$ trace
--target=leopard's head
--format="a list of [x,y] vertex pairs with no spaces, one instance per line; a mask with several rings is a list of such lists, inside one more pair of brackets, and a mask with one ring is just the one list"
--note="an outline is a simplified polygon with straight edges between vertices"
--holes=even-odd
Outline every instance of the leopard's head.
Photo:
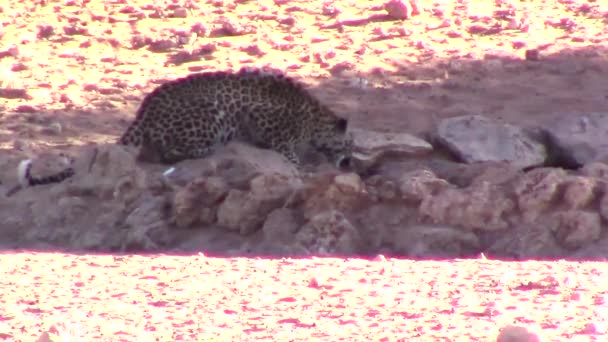
[[312,136],[311,143],[314,148],[321,152],[340,169],[350,169],[352,166],[353,139],[351,134],[347,132],[348,124],[348,120],[334,115],[331,112],[326,115],[321,116],[315,124],[315,128],[312,132]]

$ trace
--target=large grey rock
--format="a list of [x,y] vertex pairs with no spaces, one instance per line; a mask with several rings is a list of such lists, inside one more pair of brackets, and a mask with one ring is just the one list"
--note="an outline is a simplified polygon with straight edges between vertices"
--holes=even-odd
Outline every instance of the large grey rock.
[[608,135],[608,113],[589,113],[584,115],[570,114],[564,114],[558,117],[547,124],[544,129],[548,137],[549,142],[556,152],[561,160],[573,166],[580,166],[591,162],[604,161],[608,161],[608,145],[605,140]]
[[457,156],[464,162],[469,163],[495,161],[495,162],[506,161],[520,168],[543,165],[547,157],[546,147],[521,128],[513,125],[496,122],[485,117],[476,115],[449,118],[442,120],[438,126],[437,137],[438,142]]

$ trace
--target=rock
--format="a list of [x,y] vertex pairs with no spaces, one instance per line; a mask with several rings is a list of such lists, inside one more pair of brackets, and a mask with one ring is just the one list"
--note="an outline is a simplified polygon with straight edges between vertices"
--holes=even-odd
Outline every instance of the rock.
[[254,33],[258,30],[254,25],[244,25],[240,23],[237,19],[225,17],[222,17],[217,20],[217,23],[220,27],[211,31],[210,35],[211,37],[226,36],[237,36],[249,34]]
[[569,209],[579,209],[588,205],[595,200],[596,181],[592,178],[579,176],[567,176],[563,183],[564,190],[563,197],[564,202]]
[[515,227],[507,231],[501,232],[501,235],[496,235],[495,232],[488,232],[487,236],[485,231],[478,235],[481,241],[485,241],[489,245],[484,251],[485,254],[493,258],[500,258],[517,260],[540,259],[556,259],[564,256],[567,252],[557,242],[554,235],[544,221],[537,222],[528,224],[516,224]]
[[539,168],[526,173],[516,180],[513,185],[513,189],[520,212],[521,211],[523,221],[529,223],[534,222],[538,216],[551,207],[555,200],[560,185],[564,180],[566,176],[566,172],[562,169],[544,168]]
[[198,178],[197,179],[175,193],[173,200],[173,220],[178,227],[190,227],[197,224],[208,225],[215,223],[217,218],[217,208],[226,195],[229,189],[224,179],[217,177]]
[[418,156],[427,154],[433,151],[433,146],[424,140],[405,133],[384,133],[362,130],[351,130],[354,141],[354,150],[353,157],[355,164],[355,168],[363,170],[368,169],[377,164],[385,158],[404,156]]
[[188,16],[188,11],[186,8],[182,7],[178,7],[173,10],[172,17],[175,18],[187,18]]
[[419,210],[421,217],[427,219],[436,224],[443,224],[452,226],[465,227],[469,229],[490,230],[500,230],[508,228],[509,224],[505,219],[506,214],[514,212],[515,204],[511,199],[506,196],[504,189],[498,187],[488,182],[483,182],[464,189],[447,188],[424,198],[420,205]]
[[540,341],[539,337],[535,334],[530,332],[526,329],[522,327],[515,326],[509,325],[502,329],[500,333],[497,338],[497,342],[538,342]]
[[248,181],[256,175],[261,174],[274,174],[283,175],[294,179],[299,177],[299,173],[295,165],[291,163],[278,153],[271,150],[258,148],[244,143],[232,142],[221,149],[213,156],[209,160],[215,160],[218,166],[219,175],[225,178],[229,184],[235,184],[241,182],[246,179]]
[[471,257],[479,252],[480,245],[480,241],[474,233],[465,231],[447,226],[416,226],[403,229],[395,234],[392,239],[393,250],[400,256],[422,258],[426,257],[447,258],[456,258]]
[[[35,199],[31,204],[32,215],[34,219],[35,228],[43,228],[60,227],[52,234],[56,236],[61,235],[60,229],[68,235],[67,231],[67,227],[61,227],[70,223],[74,223],[74,220],[80,218],[83,214],[87,214],[87,202],[83,198],[75,196],[64,196],[48,193]],[[57,240],[57,238],[46,235],[52,240]]]
[[475,184],[483,182],[491,182],[492,184],[499,185],[512,181],[522,174],[521,170],[507,162],[485,162],[487,163],[473,164],[468,165],[469,167],[478,166],[478,172],[472,180],[471,184]]
[[309,219],[314,216],[322,212],[332,209],[345,213],[349,213],[357,211],[364,207],[370,200],[365,184],[357,174],[353,173],[334,176],[330,174],[326,175],[318,175],[310,181],[305,190],[300,193],[300,197],[303,198],[304,203],[302,208],[304,217]]
[[599,213],[604,220],[608,221],[608,192],[604,191],[604,193],[600,199],[599,201],[598,210]]
[[589,260],[608,261],[608,236],[605,236],[593,243],[582,247],[574,252],[569,257],[579,260]]
[[127,227],[126,234],[122,242],[122,251],[156,251],[171,244],[175,239],[168,227],[168,222],[164,219],[166,204],[165,198],[161,197],[154,197],[142,199],[129,214],[124,221],[124,226]]
[[437,141],[463,161],[469,163],[491,161],[507,161],[522,169],[533,166],[541,166],[547,158],[547,152],[544,145],[525,132],[522,128],[507,124],[496,122],[482,116],[472,115],[451,118],[443,120],[439,124],[437,132]]
[[25,245],[43,243],[51,247],[72,250],[106,251],[113,250],[119,250],[123,244],[127,230],[118,225],[123,216],[124,206],[119,203],[108,201],[102,201],[88,196],[82,197],[72,196],[48,192],[38,196],[31,206],[33,221],[28,227],[22,230],[21,243]]
[[8,88],[0,87],[0,98],[9,99],[21,99],[30,100],[32,97],[28,94],[26,89],[14,88]]
[[275,202],[286,199],[300,189],[302,183],[300,179],[279,174],[263,174],[251,179],[249,186],[251,195],[262,201]]
[[322,10],[322,14],[329,17],[333,18],[339,15],[342,11],[338,8],[336,7],[334,2],[324,2],[323,5]]
[[599,162],[593,162],[584,165],[583,167],[579,169],[579,173],[583,176],[597,178],[601,180],[608,181],[608,164],[603,163]]
[[280,208],[271,212],[267,217],[262,228],[265,240],[277,244],[292,244],[295,240],[295,234],[299,227],[299,225],[296,219],[294,210],[287,208]]
[[218,209],[217,220],[219,225],[229,230],[239,232],[245,235],[256,230],[263,223],[266,218],[265,213],[260,211],[261,203],[250,196],[247,192],[239,190],[233,189],[229,191],[228,195]]
[[608,161],[608,147],[604,142],[608,133],[608,113],[591,113],[579,115],[578,114],[566,113],[548,122],[544,129],[548,137],[549,143],[557,155],[556,158],[560,160],[568,166],[578,167],[588,163],[599,161]]
[[[151,52],[160,53],[167,52],[178,47],[180,47],[179,46],[178,42],[174,39],[162,39],[158,39],[153,41],[149,43],[148,48]],[[131,43],[135,46],[138,46],[134,43]]]
[[290,177],[295,184],[301,184],[297,168],[279,154],[271,150],[258,148],[244,143],[233,142],[220,148],[207,158],[182,161],[174,166],[174,170],[166,178],[173,184],[177,186],[186,186],[195,179],[202,177],[221,177],[230,188],[248,188],[250,181],[259,174],[274,174]]
[[397,20],[401,20],[408,19],[411,14],[411,10],[408,3],[402,0],[391,0],[384,4],[384,8],[390,18]]
[[399,199],[399,190],[395,182],[380,175],[375,175],[368,178],[365,183],[368,192],[371,198],[376,202],[381,201],[386,202],[393,201]]
[[600,215],[593,212],[588,212],[571,210],[556,213],[552,215],[552,230],[556,238],[561,245],[570,250],[577,249],[592,243],[600,238],[602,227]]
[[395,238],[407,225],[417,224],[417,209],[405,206],[401,203],[393,203],[379,202],[369,205],[364,209],[352,216],[352,221],[358,223],[359,231],[365,242],[365,250],[360,251],[363,253],[377,253],[382,245],[392,246],[396,243]]
[[540,51],[537,49],[527,49],[525,52],[525,59],[529,61],[539,61],[540,59]]
[[296,240],[299,245],[307,249],[311,254],[320,255],[338,254],[339,255],[348,255],[357,254],[361,247],[362,242],[358,231],[341,212],[331,209],[316,215],[296,233]]
[[235,142],[217,150],[214,154],[205,159],[183,161],[175,166],[175,170],[166,177],[179,188],[184,183],[184,187],[177,191],[173,199],[173,221],[179,227],[189,227],[197,225],[209,225],[216,223],[227,230],[248,234],[259,229],[271,210],[287,205],[303,184],[297,169],[276,152]]
[[93,196],[104,200],[115,199],[128,203],[134,200],[147,186],[147,180],[146,173],[136,164],[135,155],[131,150],[120,145],[109,144],[85,148],[75,159],[74,167],[76,175],[64,182],[66,193],[75,196]]
[[237,231],[244,236],[259,229],[271,211],[277,208],[285,206],[292,194],[297,191],[290,178],[281,175],[271,174],[269,175],[261,175],[251,180],[250,185],[250,191],[245,191],[234,189],[230,190],[226,198],[220,205],[217,214],[217,221],[219,225],[229,230]]
[[432,196],[447,188],[452,186],[446,181],[437,177],[433,172],[423,169],[405,173],[401,178],[399,182],[399,187],[401,196],[406,202],[418,204],[429,196]]

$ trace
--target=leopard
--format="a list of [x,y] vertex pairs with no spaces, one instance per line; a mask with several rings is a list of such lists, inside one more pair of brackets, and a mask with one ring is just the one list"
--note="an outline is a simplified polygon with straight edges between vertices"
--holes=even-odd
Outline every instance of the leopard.
[[[353,137],[348,132],[349,120],[339,115],[320,101],[300,82],[279,71],[272,71],[256,68],[242,68],[237,71],[207,71],[191,74],[162,83],[145,96],[136,112],[135,117],[116,143],[148,151],[155,156],[161,164],[175,164],[183,160],[205,158],[230,141],[239,141],[251,144],[257,147],[276,151],[299,169],[303,166],[299,152],[302,147],[319,152],[340,169],[349,169],[352,157]],[[62,181],[74,175],[73,170],[66,169],[58,174],[41,179],[32,178],[23,165],[20,176],[30,185],[39,185]]]

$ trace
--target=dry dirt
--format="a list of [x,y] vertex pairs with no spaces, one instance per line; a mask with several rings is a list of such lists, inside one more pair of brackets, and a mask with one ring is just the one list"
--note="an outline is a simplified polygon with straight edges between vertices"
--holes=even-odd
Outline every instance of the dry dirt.
[[[88,144],[112,143],[123,132],[143,96],[161,81],[201,70],[237,69],[243,66],[269,66],[280,69],[310,85],[311,91],[337,112],[350,118],[354,127],[425,135],[441,118],[476,113],[522,126],[541,125],[558,113],[604,111],[608,106],[606,75],[608,71],[608,5],[601,1],[411,1],[406,20],[396,20],[399,11],[393,7],[388,15],[383,1],[207,1],[146,2],[128,0],[108,2],[68,1],[11,1],[0,6],[0,173],[3,193],[9,186],[19,159],[50,151],[69,151]],[[507,324],[525,327],[545,341],[600,341],[606,339],[608,310],[602,285],[607,271],[605,263],[458,261],[367,261],[355,259],[210,259],[198,256],[85,256],[9,252],[0,257],[0,338],[10,341],[32,341],[46,331],[53,335],[69,334],[80,340],[132,341],[139,340],[398,340],[493,341]],[[16,209],[12,205],[0,209],[0,220]],[[31,198],[48,188],[30,191]],[[534,341],[524,338],[500,341]]]
[[[603,284],[608,269],[605,263],[534,262],[506,264],[487,260],[462,260],[421,262],[378,258],[375,262],[356,259],[295,259],[271,260],[242,258],[217,259],[200,256],[179,257],[171,256],[80,256],[56,254],[5,254],[0,257],[1,265],[14,265],[0,273],[3,292],[0,301],[0,336],[6,340],[34,341],[43,330],[54,336],[63,334],[74,338],[60,341],[364,341],[495,341],[501,329],[509,325],[525,327],[543,341],[605,341],[608,325],[607,293]],[[499,341],[535,341],[519,338]]]

